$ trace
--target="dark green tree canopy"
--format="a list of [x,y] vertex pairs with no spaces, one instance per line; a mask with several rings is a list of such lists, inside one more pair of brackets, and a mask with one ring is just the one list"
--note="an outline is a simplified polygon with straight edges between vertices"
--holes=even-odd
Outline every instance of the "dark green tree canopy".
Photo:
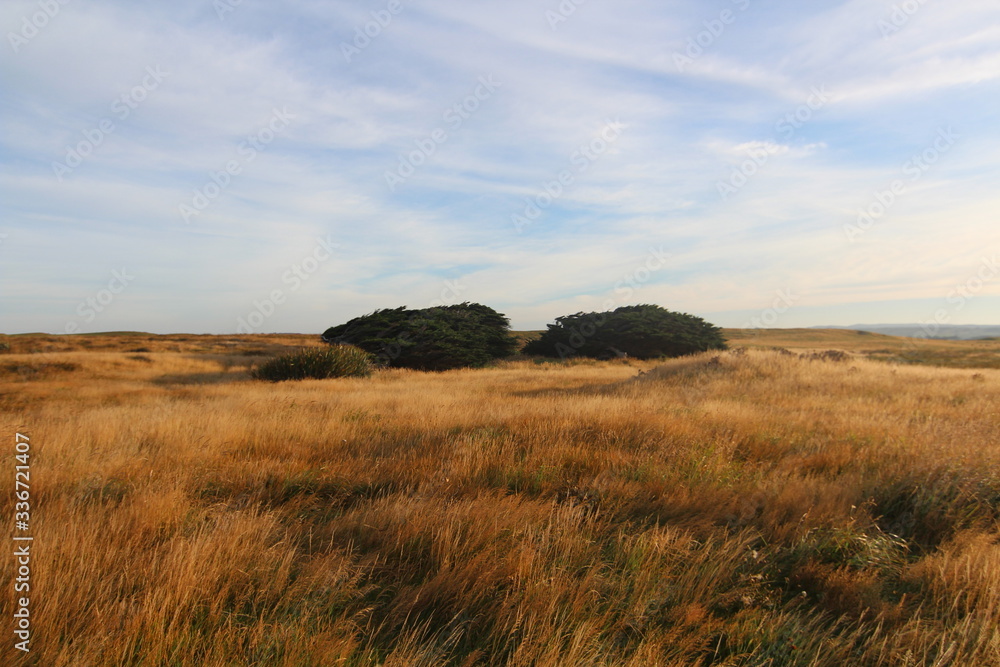
[[378,310],[326,330],[322,337],[325,342],[353,344],[371,353],[384,365],[422,370],[444,370],[452,368],[482,366],[496,359],[509,356],[515,352],[517,343],[510,335],[509,322],[504,315],[484,305],[467,303],[413,310],[405,307]]
[[715,349],[726,349],[726,344],[719,328],[696,316],[670,311],[656,305],[622,306],[610,312],[596,313],[577,313],[556,318],[555,324],[550,324],[540,338],[530,342],[523,351],[528,354],[565,358],[576,355],[599,358],[626,355],[642,359],[680,356]]

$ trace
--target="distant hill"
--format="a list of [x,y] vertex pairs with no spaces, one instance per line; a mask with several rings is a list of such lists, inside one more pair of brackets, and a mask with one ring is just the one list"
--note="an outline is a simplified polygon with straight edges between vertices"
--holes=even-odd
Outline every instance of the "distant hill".
[[824,326],[812,327],[818,329],[834,329],[863,331],[888,335],[915,338],[953,340],[980,340],[1000,337],[1000,325],[947,325],[897,324],[859,324],[848,326]]

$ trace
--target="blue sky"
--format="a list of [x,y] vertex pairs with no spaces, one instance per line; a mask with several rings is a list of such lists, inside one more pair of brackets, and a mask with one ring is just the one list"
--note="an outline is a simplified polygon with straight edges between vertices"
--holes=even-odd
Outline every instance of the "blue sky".
[[40,0],[0,4],[3,133],[0,139],[0,332],[139,330],[163,333],[316,332],[377,308],[476,301],[507,313],[515,329],[539,328],[559,315],[645,302],[699,315],[723,326],[800,326],[884,322],[999,323],[1000,319],[1000,123],[1000,7],[992,0],[878,2],[570,0],[485,2],[424,1],[204,0],[95,2]]

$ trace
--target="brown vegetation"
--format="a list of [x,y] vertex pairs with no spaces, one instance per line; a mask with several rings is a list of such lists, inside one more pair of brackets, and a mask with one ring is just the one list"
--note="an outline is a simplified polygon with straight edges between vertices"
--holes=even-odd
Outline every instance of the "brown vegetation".
[[[884,364],[853,353],[838,361],[822,353],[833,345],[796,346],[795,354],[738,348],[665,362],[503,363],[494,368],[430,373],[385,370],[370,378],[267,384],[249,380],[255,350],[288,349],[306,342],[300,337],[151,337],[111,348],[25,353],[48,342],[25,338],[0,357],[0,403],[3,433],[28,432],[32,445],[34,651],[21,664],[59,666],[184,665],[831,665],[1000,665],[1000,372]],[[14,592],[5,585],[2,616],[9,619]],[[0,496],[4,516],[13,516],[12,494]],[[0,571],[11,582],[12,559]]]
[[846,350],[866,358],[900,364],[936,366],[959,368],[991,368],[1000,369],[1000,340],[992,339],[964,341],[933,339],[918,339],[885,335],[861,331],[832,329],[780,329],[744,330],[728,329],[723,331],[732,345],[765,349],[779,347],[800,351],[833,349]]

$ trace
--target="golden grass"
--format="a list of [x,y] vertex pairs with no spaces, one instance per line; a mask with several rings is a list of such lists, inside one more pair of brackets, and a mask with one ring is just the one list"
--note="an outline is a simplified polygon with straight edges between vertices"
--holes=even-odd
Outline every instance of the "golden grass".
[[828,329],[781,329],[735,330],[727,329],[723,331],[730,344],[741,347],[769,348],[778,347],[788,348],[800,352],[832,349],[845,350],[867,358],[895,363],[963,368],[991,368],[1000,369],[1000,339],[975,340],[967,341],[905,338],[852,330]]
[[[270,384],[249,381],[250,349],[302,345],[307,339],[220,341],[193,336],[196,349],[170,350],[171,338],[107,349],[0,354],[0,405],[11,448],[17,429],[32,437],[34,650],[23,664],[47,665],[755,665],[1000,665],[1000,372],[884,364],[858,355],[840,363],[756,348],[655,362],[502,363],[493,368],[432,373],[383,371],[370,378]],[[9,585],[0,598],[7,619],[15,595]],[[0,566],[4,582],[14,575],[9,557]],[[10,518],[14,499],[5,492],[0,505]]]

